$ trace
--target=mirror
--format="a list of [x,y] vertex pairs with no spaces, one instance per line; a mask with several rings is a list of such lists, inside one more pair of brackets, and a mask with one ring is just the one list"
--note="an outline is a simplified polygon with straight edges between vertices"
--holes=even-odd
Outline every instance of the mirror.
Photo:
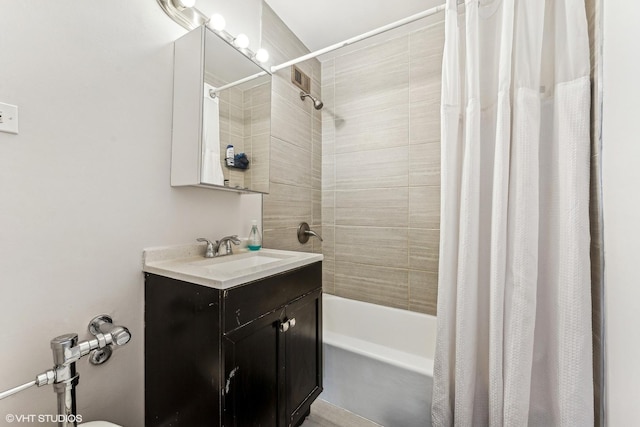
[[174,77],[174,100],[171,181],[172,186],[191,185],[237,191],[269,193],[269,167],[271,75],[213,31],[205,27],[199,27],[175,42]]

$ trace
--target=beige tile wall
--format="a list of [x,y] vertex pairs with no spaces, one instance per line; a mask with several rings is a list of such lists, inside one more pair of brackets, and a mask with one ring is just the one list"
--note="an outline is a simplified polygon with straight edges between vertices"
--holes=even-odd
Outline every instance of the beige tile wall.
[[[250,188],[256,191],[267,192],[269,187],[269,149],[271,84],[267,82],[251,87],[233,87],[221,92],[219,99],[220,161],[224,178],[229,180],[229,186],[233,187]],[[234,145],[234,153],[245,152],[250,160],[250,168],[245,170],[228,168],[225,161],[226,153],[226,147],[230,144]],[[206,73],[205,81],[214,86],[219,86],[227,83],[220,80],[214,76]]]
[[[263,246],[278,249],[322,252],[322,246],[318,240],[312,237],[307,244],[300,244],[297,240],[297,227],[301,221],[309,223],[312,229],[322,234],[321,184],[322,140],[322,132],[319,112],[313,108],[311,100],[302,101],[299,96],[300,90],[290,82],[290,69],[283,69],[273,75],[271,97],[271,124],[270,173],[269,195],[263,196]],[[279,64],[310,52],[268,6],[263,3],[262,46],[270,52],[270,65]],[[297,65],[311,78],[311,94],[322,99],[320,91],[320,63],[316,58]]]
[[436,314],[440,197],[440,120],[439,113],[442,53],[444,42],[444,22],[437,22],[429,27],[368,47],[337,56],[322,63],[322,93],[325,107],[322,111],[322,228],[325,240],[323,247],[325,257],[323,277],[325,291],[346,297],[404,309]]
[[[311,102],[300,103],[297,89],[289,83],[289,70],[274,75],[272,95],[272,129],[270,194],[264,197],[264,228],[265,246],[284,249],[324,251],[323,283],[325,291],[346,297],[433,314],[436,308],[439,229],[440,123],[439,110],[441,56],[444,40],[443,22],[376,46],[340,56],[322,63],[311,61],[300,66],[312,77],[312,93],[324,101],[325,107],[320,114],[311,108]],[[599,176],[600,148],[598,67],[599,53],[595,48],[601,6],[599,0],[586,0],[594,79],[592,213],[592,277],[593,281],[595,417],[599,425],[602,380],[600,331],[602,282]],[[263,27],[263,45],[271,52],[273,65],[301,55],[308,51],[265,4]],[[322,233],[325,241],[322,246],[316,241],[303,246],[295,238],[296,225],[304,219]]]
[[243,91],[244,131],[244,150],[250,160],[250,168],[240,172],[245,174],[245,186],[257,191],[269,192],[270,134],[271,84],[265,83]]

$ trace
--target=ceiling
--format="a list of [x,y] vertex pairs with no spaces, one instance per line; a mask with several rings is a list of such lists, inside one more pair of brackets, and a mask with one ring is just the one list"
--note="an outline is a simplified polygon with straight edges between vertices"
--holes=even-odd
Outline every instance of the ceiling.
[[320,0],[264,0],[311,51],[317,50],[407,17],[443,3],[443,0]]

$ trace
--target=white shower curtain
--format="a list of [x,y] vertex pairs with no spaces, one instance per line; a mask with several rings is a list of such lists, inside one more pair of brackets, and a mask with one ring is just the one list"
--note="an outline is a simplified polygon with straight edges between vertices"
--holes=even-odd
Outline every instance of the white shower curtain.
[[432,416],[434,426],[593,426],[593,402],[589,241],[589,120],[590,102],[589,51],[584,0],[467,0],[464,6],[456,7],[457,0],[447,0],[442,92],[442,191],[437,346],[435,359]]
[[203,160],[201,174],[201,182],[207,184],[224,185],[224,175],[222,170],[220,138],[219,109],[219,97],[211,98],[210,93],[216,88],[204,82],[203,103],[203,142],[202,146]]

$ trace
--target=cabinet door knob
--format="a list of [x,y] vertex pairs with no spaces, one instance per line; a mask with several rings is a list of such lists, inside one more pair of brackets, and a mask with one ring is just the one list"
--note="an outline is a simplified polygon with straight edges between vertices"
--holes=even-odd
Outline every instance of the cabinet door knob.
[[289,323],[288,321],[280,324],[280,331],[283,332],[287,332],[289,328]]
[[291,318],[286,321],[281,323],[280,326],[280,331],[282,332],[286,332],[291,328],[295,326],[296,322],[295,318]]

